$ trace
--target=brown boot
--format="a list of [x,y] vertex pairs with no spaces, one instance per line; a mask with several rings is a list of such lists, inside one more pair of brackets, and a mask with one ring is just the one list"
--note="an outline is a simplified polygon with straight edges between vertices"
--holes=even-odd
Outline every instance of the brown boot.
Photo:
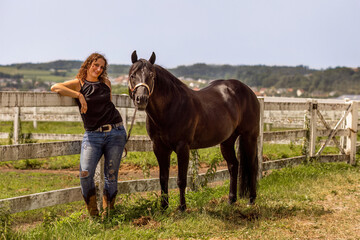
[[110,202],[109,200],[108,202],[108,199],[107,194],[104,194],[103,197],[103,209],[102,218],[103,220],[106,216],[107,217],[111,210],[114,210],[115,199],[115,195]]
[[91,195],[93,196],[89,197],[89,202],[87,203],[86,201],[86,205],[89,213],[91,217],[94,217],[99,216],[99,211],[97,207],[96,195]]

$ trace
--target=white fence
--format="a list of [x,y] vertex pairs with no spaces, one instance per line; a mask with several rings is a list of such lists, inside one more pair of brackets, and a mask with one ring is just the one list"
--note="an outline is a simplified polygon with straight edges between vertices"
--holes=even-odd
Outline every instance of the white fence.
[[[350,101],[346,102],[342,101],[331,102],[327,100],[301,99],[284,99],[258,98],[261,105],[261,126],[259,140],[259,172],[300,164],[305,161],[312,159],[322,162],[345,161],[351,164],[355,163],[357,129],[358,125],[358,102]],[[80,154],[81,140],[70,141],[0,146],[0,161],[14,161],[24,159]],[[18,212],[82,200],[80,187],[70,188],[5,199],[0,200],[0,207],[8,208],[11,213]],[[25,107],[35,108],[48,107],[65,107],[76,106],[75,100],[67,97],[62,97],[54,93],[10,92],[0,92],[0,108],[15,108],[15,120],[19,118],[21,109]],[[264,114],[272,111],[290,112],[294,111],[306,113],[303,122],[303,129],[278,132],[263,132]],[[305,155],[291,158],[263,162],[262,155],[263,141],[295,141],[300,139],[305,140]],[[142,179],[144,180],[120,181],[118,187],[119,194],[160,190],[159,179]],[[126,146],[129,151],[152,151],[151,142],[148,138],[144,137],[132,137]],[[120,95],[113,95],[113,101],[117,108],[125,109],[133,107],[129,97]],[[334,155],[323,155],[322,150],[332,140],[339,149],[340,154]],[[227,169],[219,172],[206,181],[211,182],[229,178]],[[325,112],[337,112],[338,120],[333,127],[330,127]],[[205,175],[190,175],[187,180],[190,184],[195,177],[199,181],[205,181]],[[327,137],[318,151],[316,151],[317,137]],[[169,178],[169,188],[177,188],[176,178]],[[340,136],[340,142],[334,137]],[[101,175],[101,168],[96,171]],[[98,183],[99,189],[103,185]],[[323,125],[322,129],[319,124]]]
[[[58,122],[82,122],[77,106],[68,106],[66,107],[22,107],[19,116],[21,121],[32,121],[35,127],[37,126],[37,122],[45,121]],[[264,110],[264,118],[265,128],[269,130],[272,128],[303,128],[304,122],[304,110],[291,111],[277,110],[268,111]],[[15,114],[14,107],[2,107],[0,110],[0,121],[14,121]],[[325,119],[334,124],[342,115],[342,111],[327,111],[323,113]],[[128,124],[130,124],[132,119],[134,108],[118,108],[121,112],[124,118],[126,118]],[[146,113],[138,110],[135,122],[145,122]],[[290,98],[272,98],[266,97],[265,102],[275,101],[277,102],[288,101]],[[327,100],[329,103],[342,102],[345,102],[340,100]],[[306,101],[306,99],[296,99],[299,101]],[[1,138],[5,138],[5,134],[1,137]]]
[[[36,127],[37,123],[42,121],[57,122],[80,122],[82,121],[81,117],[79,113],[78,107],[73,107],[68,107],[22,107],[19,116],[21,121],[30,121],[34,122],[34,127]],[[4,107],[0,109],[0,121],[13,121],[15,116],[14,107]],[[122,113],[123,117],[127,119],[127,123],[131,123],[131,118],[133,114],[134,110],[133,108],[117,108]],[[142,111],[138,111],[135,122],[145,122],[146,113]]]

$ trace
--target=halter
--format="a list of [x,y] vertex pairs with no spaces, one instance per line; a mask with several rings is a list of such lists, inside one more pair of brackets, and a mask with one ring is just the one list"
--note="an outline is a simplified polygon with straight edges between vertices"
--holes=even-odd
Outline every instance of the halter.
[[[151,90],[150,91],[150,87],[145,83],[140,83],[136,84],[134,88],[131,87],[130,80],[128,82],[129,90],[130,88],[131,98],[133,98],[133,94],[136,89],[141,86],[143,86],[147,88],[149,93],[149,97],[150,97],[153,91],[154,87],[154,80],[153,82],[153,86]],[[131,124],[131,125],[128,132],[126,142],[130,139],[131,131],[133,127],[137,110],[137,107],[135,107],[135,109]],[[127,155],[127,150],[125,146],[124,151],[125,149],[125,154],[124,159]]]
[[142,86],[146,87],[149,93],[149,98],[153,92],[154,88],[154,77],[153,80],[153,85],[151,90],[150,87],[145,83],[139,83],[134,86],[134,88],[132,88],[130,81],[129,79],[128,84],[130,91],[131,95],[131,99],[133,96],[133,94],[138,87]]

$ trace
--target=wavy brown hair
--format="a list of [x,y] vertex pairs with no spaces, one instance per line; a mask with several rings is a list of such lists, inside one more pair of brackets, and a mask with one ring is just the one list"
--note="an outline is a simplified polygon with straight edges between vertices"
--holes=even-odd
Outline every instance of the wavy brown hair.
[[105,65],[103,71],[99,77],[98,78],[100,82],[104,82],[106,78],[107,79],[108,79],[107,70],[108,64],[106,58],[101,54],[97,53],[93,53],[85,60],[80,68],[76,77],[78,79],[83,83],[87,76],[87,71],[91,66],[91,64],[101,58],[102,59],[105,61]]

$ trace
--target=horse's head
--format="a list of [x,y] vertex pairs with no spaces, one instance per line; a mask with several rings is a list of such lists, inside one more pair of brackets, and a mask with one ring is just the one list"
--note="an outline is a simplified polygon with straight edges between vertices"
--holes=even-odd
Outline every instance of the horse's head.
[[153,65],[155,61],[156,57],[154,51],[149,60],[141,59],[139,61],[135,50],[131,57],[133,65],[131,67],[129,71],[129,78],[128,82],[129,94],[133,101],[136,107],[140,110],[144,110],[147,106],[148,100],[154,89],[155,72],[155,68]]

